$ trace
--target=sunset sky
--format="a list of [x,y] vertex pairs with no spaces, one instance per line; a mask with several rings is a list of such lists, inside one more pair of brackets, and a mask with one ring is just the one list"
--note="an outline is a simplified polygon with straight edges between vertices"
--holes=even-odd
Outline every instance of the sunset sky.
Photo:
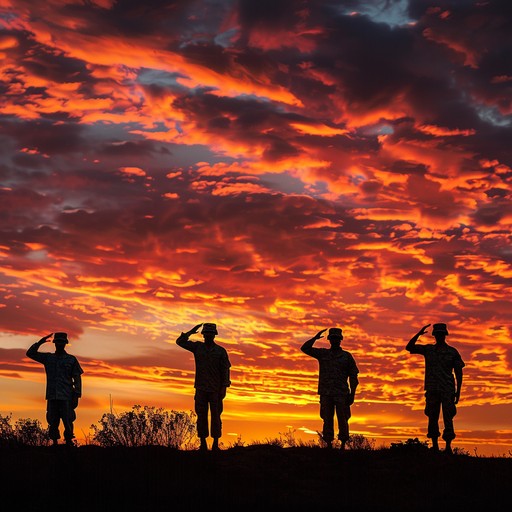
[[[229,351],[232,383],[225,402],[223,443],[271,439],[292,428],[299,439],[316,439],[321,426],[317,394],[317,362],[300,351],[301,344],[323,328],[342,327],[343,345],[357,360],[360,381],[350,423],[351,432],[376,440],[377,446],[416,437],[426,441],[423,388],[424,358],[404,351],[407,341],[426,323],[447,322],[450,333],[447,342],[457,348],[466,364],[454,445],[482,455],[512,453],[511,233],[512,129],[512,1],[497,1],[173,0],[0,0],[0,255],[0,414],[40,420],[45,427],[44,368],[24,356],[29,345],[53,331],[69,332],[69,352],[77,356],[83,368],[84,390],[76,424],[77,438],[84,438],[112,404],[118,414],[137,404],[183,411],[193,410],[193,355],[175,345],[176,336],[202,322],[217,322],[219,343]],[[329,347],[325,337],[315,346]]]

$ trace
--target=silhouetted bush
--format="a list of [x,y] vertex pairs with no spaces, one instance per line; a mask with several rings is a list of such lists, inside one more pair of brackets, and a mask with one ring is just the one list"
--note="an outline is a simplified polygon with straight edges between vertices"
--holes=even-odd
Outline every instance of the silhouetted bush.
[[16,439],[13,426],[11,424],[11,419],[12,415],[4,416],[0,415],[0,446],[4,447],[5,446],[10,446],[16,444]]
[[27,446],[49,446],[50,441],[47,428],[43,428],[39,420],[35,420],[28,418],[24,419],[18,419],[15,424],[15,434],[19,444]]
[[[470,456],[470,452],[467,450],[463,448],[459,447],[455,447],[454,449],[453,447],[453,452],[455,455],[464,456]],[[476,455],[476,448],[475,450],[475,457]],[[504,457],[506,456],[504,455],[503,455]]]
[[182,411],[165,411],[164,409],[147,406],[134,405],[131,411],[124,412],[118,415],[112,412],[104,414],[99,421],[100,426],[92,425],[93,434],[92,441],[103,447],[117,447],[164,446],[179,449],[190,449],[195,447],[197,442],[195,422],[197,417],[194,412],[187,413]]
[[351,450],[375,450],[375,439],[367,439],[364,435],[360,434],[354,434],[349,437],[349,439],[346,444],[346,447]]
[[404,442],[400,441],[395,443],[390,443],[390,450],[394,451],[407,452],[415,453],[428,451],[428,441],[421,441],[417,438],[409,438]]
[[43,427],[39,421],[28,418],[19,418],[13,427],[11,423],[12,414],[5,416],[0,415],[0,446],[48,446],[50,442],[47,429]]

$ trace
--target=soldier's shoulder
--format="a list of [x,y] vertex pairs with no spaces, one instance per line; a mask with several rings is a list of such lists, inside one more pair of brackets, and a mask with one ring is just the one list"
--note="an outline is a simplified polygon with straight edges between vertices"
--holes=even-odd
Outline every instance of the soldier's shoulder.
[[448,345],[449,348],[451,353],[459,357],[460,357],[460,353],[459,350],[454,347],[450,345]]

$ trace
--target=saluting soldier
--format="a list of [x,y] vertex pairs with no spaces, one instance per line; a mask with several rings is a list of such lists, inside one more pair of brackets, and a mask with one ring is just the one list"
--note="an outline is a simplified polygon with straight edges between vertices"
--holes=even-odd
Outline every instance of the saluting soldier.
[[[181,334],[176,340],[177,345],[193,353],[196,367],[194,386],[195,390],[195,410],[197,417],[197,434],[200,439],[200,450],[208,450],[207,439],[210,434],[213,439],[212,450],[219,450],[219,439],[222,435],[222,424],[221,417],[223,410],[223,401],[226,395],[227,389],[231,384],[230,377],[230,370],[231,364],[226,349],[215,342],[215,338],[218,333],[216,323],[205,323],[197,325],[187,332]],[[192,341],[188,338],[197,332],[202,325],[203,341]],[[208,420],[208,412],[210,412],[210,426]]]
[[323,333],[328,329],[323,329],[301,346],[301,351],[319,361],[318,393],[320,398],[320,416],[323,422],[322,438],[327,448],[332,448],[334,437],[334,417],[336,413],[338,425],[338,438],[341,442],[341,449],[345,448],[346,443],[349,439],[349,420],[351,416],[351,406],[354,402],[356,390],[359,383],[358,376],[359,371],[354,358],[350,352],[343,350],[340,343],[343,339],[342,328],[330,328],[327,338],[330,343],[330,348],[317,348],[313,346],[316,341],[323,337]]
[[442,438],[446,443],[445,453],[452,453],[451,443],[456,436],[454,428],[453,420],[457,412],[456,406],[459,402],[463,378],[463,368],[465,364],[457,349],[447,344],[445,337],[449,335],[446,323],[434,323],[432,330],[432,335],[435,339],[435,344],[417,345],[418,338],[427,333],[427,329],[431,324],[424,325],[418,333],[413,336],[406,346],[406,350],[413,354],[421,354],[425,360],[425,374],[424,379],[425,401],[426,406],[424,412],[428,419],[427,437],[432,440],[432,450],[439,451],[438,439],[440,436],[439,421],[441,409],[443,416],[444,427]]
[[[83,371],[76,357],[66,352],[65,348],[68,343],[67,332],[56,332],[43,337],[29,348],[26,353],[28,357],[44,365],[46,376],[46,394],[47,406],[46,417],[49,427],[48,434],[54,446],[58,444],[60,437],[59,427],[61,419],[64,427],[64,438],[67,446],[74,446],[74,422],[76,418],[75,410],[78,405],[78,401],[82,394],[82,377]],[[39,352],[40,346],[49,341],[52,336],[55,347],[55,353],[47,353]]]

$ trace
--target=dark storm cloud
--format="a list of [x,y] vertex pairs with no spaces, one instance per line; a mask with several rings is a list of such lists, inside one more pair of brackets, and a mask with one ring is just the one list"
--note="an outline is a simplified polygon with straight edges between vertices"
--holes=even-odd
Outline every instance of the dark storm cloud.
[[27,70],[34,75],[60,83],[71,82],[86,82],[90,79],[90,75],[83,61],[65,56],[62,52],[58,52],[49,47],[41,45],[33,45],[30,49],[25,52],[30,55],[20,61]]
[[243,28],[251,28],[261,26],[265,28],[281,27],[284,25],[292,24],[297,21],[293,16],[296,10],[303,8],[308,7],[309,2],[289,0],[263,0],[256,2],[249,0],[238,0],[238,11],[241,24]]
[[47,162],[44,157],[38,154],[32,154],[22,153],[12,157],[12,162],[16,167],[20,167],[28,169],[33,169],[42,168],[46,166]]
[[178,34],[178,29],[186,23],[191,4],[200,4],[191,0],[147,0],[142,3],[136,0],[117,0],[107,9],[89,2],[64,4],[58,11],[61,16],[81,19],[86,25],[82,23],[79,29],[85,33],[94,34],[107,32],[113,35],[121,35],[130,38],[135,38],[145,35],[162,31],[171,35],[174,30]]
[[413,78],[404,63],[410,59],[414,40],[409,31],[400,29],[393,30],[384,25],[377,25],[364,18],[341,16],[332,20],[331,24],[326,27],[329,36],[322,40],[312,60],[318,67],[329,69],[334,77],[338,77],[340,84],[348,96],[348,102],[355,102],[359,105],[373,107],[383,104],[403,90],[405,84]]
[[477,133],[472,139],[470,148],[476,150],[478,158],[483,158],[491,160],[495,159],[509,167],[512,166],[512,156],[507,146],[512,132],[512,116],[509,116],[510,121],[507,125],[501,126],[494,126],[490,123],[486,123]]
[[395,160],[389,167],[385,167],[387,171],[400,174],[417,175],[424,175],[427,171],[426,165],[419,163],[415,162],[411,162],[399,160]]
[[267,147],[263,153],[264,158],[269,161],[278,160],[286,157],[299,155],[300,151],[298,149],[288,142],[282,139],[270,137]]
[[84,127],[73,122],[65,123],[56,123],[46,120],[41,119],[34,121],[22,121],[11,118],[3,118],[0,124],[0,134],[12,138],[16,143],[18,151],[24,148],[33,149],[45,155],[51,155],[74,152],[83,150],[87,143],[86,139],[83,138]]
[[184,96],[174,102],[174,106],[184,112],[189,119],[195,119],[198,126],[204,126],[210,133],[236,140],[244,141],[248,144],[260,144],[267,147],[263,156],[270,161],[292,155],[297,155],[301,150],[289,140],[295,131],[289,127],[290,122],[305,120],[302,116],[280,113],[272,106],[256,100],[222,98],[209,94],[198,96],[194,95]]
[[491,226],[498,224],[505,217],[510,217],[512,214],[512,207],[509,199],[507,200],[495,200],[487,204],[481,206],[474,214],[474,218],[477,224],[481,224]]
[[[36,42],[32,34],[28,31],[20,31],[6,30],[2,32],[4,38],[14,38],[16,43],[4,49],[7,57],[11,59],[16,59],[18,64],[20,64],[36,76],[38,76],[58,82],[79,82],[86,81],[89,77],[89,73],[84,62],[80,60],[68,56],[54,47]],[[18,71],[12,67],[11,72],[15,77]]]
[[[11,239],[11,236],[27,225],[32,225],[34,222],[34,218],[43,218],[44,212],[48,209],[51,204],[52,198],[44,195],[33,186],[21,186],[12,191],[7,187],[0,191],[0,209],[2,221],[1,224],[0,239],[5,243],[9,245],[18,239],[19,233]],[[2,174],[3,182],[11,181],[12,176],[8,174]],[[44,176],[41,172],[40,176]]]
[[450,75],[462,90],[470,91],[473,102],[479,103],[483,106],[495,105],[504,115],[510,115],[510,80],[512,69],[506,56],[512,49],[512,28],[511,5],[505,0],[497,0],[486,2],[467,1],[463,2],[451,1],[433,5],[423,2],[410,2],[410,12],[420,19],[418,27],[426,36],[444,48],[447,58],[451,58],[453,65]]
[[[478,145],[491,126],[479,120],[479,107],[468,101],[468,94],[473,94],[474,100],[479,98],[472,84],[483,74],[480,69],[464,68],[456,65],[448,48],[424,39],[423,32],[431,17],[426,16],[421,27],[408,26],[400,28],[392,28],[382,23],[378,24],[363,16],[350,16],[339,14],[322,20],[326,32],[317,38],[315,50],[302,58],[306,58],[312,64],[314,71],[324,71],[337,82],[335,88],[347,101],[349,106],[355,110],[384,106],[402,94],[424,118],[424,122],[437,123],[444,127],[461,129],[479,127],[477,138],[471,141]],[[297,68],[292,88],[307,105],[322,102],[316,95],[309,99],[305,89],[301,92],[301,74]],[[292,65],[297,53],[270,51],[282,61]],[[328,105],[333,89],[332,83],[322,100]],[[467,29],[466,20],[461,16],[460,34]],[[490,34],[490,21],[478,26]],[[510,90],[510,82],[495,85],[503,90]],[[319,4],[312,17],[326,13]],[[496,105],[507,111],[507,105],[498,98]],[[510,70],[501,70],[499,74],[510,75]],[[325,106],[314,110],[318,113],[329,108]],[[486,90],[493,88],[487,79]],[[501,51],[498,39],[495,51]],[[266,13],[265,6],[256,9]],[[456,25],[459,18],[455,15],[453,19]],[[436,16],[436,23],[444,23]],[[502,29],[504,21],[497,21]],[[508,37],[504,44],[511,44]],[[509,133],[510,126],[503,131]]]
[[[241,6],[242,34],[267,21],[266,30],[270,26],[277,31],[293,30],[302,31],[313,30],[322,25],[322,32],[308,36],[313,43],[313,49],[303,54],[290,48],[267,50],[264,54],[269,61],[280,62],[290,67],[286,72],[275,73],[275,81],[288,87],[304,101],[307,107],[315,105],[315,112],[333,113],[332,94],[341,93],[347,102],[355,108],[376,107],[387,104],[391,98],[404,91],[404,84],[411,80],[412,74],[404,64],[410,59],[415,38],[409,29],[391,29],[383,24],[376,24],[364,17],[354,17],[338,13],[326,2],[298,4],[294,2],[265,2],[242,2]],[[319,78],[313,79],[311,75],[302,69],[304,62],[320,77],[322,72],[335,83],[324,84]],[[297,10],[303,8],[308,13],[296,19],[289,15],[294,12],[293,6]],[[246,52],[236,61],[243,66]]]
[[[188,60],[194,63],[204,65],[213,70],[219,73],[224,73],[229,72],[234,68],[235,68],[242,56],[233,55],[233,53],[218,45],[205,42],[199,44],[192,41],[191,42],[182,46],[179,51]],[[267,60],[261,58],[258,60]]]
[[278,129],[282,126],[286,126],[290,119],[299,120],[301,116],[290,116],[290,114],[279,113],[273,105],[254,99],[226,98],[207,93],[200,95],[183,95],[173,103],[178,108],[188,115],[196,116],[207,121],[228,115],[234,128],[237,133],[241,130],[248,133],[252,136],[261,136],[261,132],[270,128]]
[[130,141],[115,139],[108,141],[103,141],[101,145],[98,149],[98,156],[111,157],[117,158],[121,157],[130,158],[136,160],[142,156],[147,156],[156,153],[162,153],[171,154],[171,150],[164,145],[160,145],[148,140],[134,140]]

